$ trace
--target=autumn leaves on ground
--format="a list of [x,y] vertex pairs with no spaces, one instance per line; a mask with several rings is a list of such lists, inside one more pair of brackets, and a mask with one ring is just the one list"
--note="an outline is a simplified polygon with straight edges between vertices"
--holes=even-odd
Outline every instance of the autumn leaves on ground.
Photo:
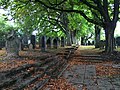
[[[81,46],[73,53],[75,54],[71,54],[70,57],[67,62],[68,66],[66,69],[67,70],[68,70],[74,65],[85,65],[89,64],[96,65],[96,72],[97,76],[104,76],[113,77],[117,75],[120,75],[120,68],[115,68],[111,65],[117,64],[115,63],[120,63],[120,60],[109,60],[109,57],[104,55],[101,55],[101,50],[97,49],[96,50],[93,46],[89,47],[85,46]],[[61,53],[65,51],[65,49],[63,48],[61,48],[57,50],[56,49],[52,50],[48,50],[45,52],[41,52],[38,50],[37,49],[35,50],[30,51],[30,50],[21,51],[20,53],[20,57],[18,58],[13,59],[9,60],[2,60],[3,57],[5,57],[5,50],[0,50],[0,73],[2,72],[9,71],[14,68],[18,68],[27,64],[31,64],[29,65],[35,64],[35,66],[37,62],[41,62],[40,58],[41,59],[49,57],[58,55],[57,54],[57,53]],[[62,77],[62,74],[61,77],[57,78],[50,79],[48,83],[42,88],[43,90],[47,89],[52,90],[76,90],[76,88],[67,81],[66,78]],[[31,90],[30,88],[35,85],[33,83],[24,88],[24,90]],[[39,83],[39,81],[42,78],[37,78],[35,83]],[[43,79],[50,76],[45,75],[42,79]],[[38,73],[42,73],[40,72],[36,72],[35,75]],[[33,70],[31,67],[30,70],[27,71],[29,71]],[[106,64],[106,66],[104,65],[102,64]],[[60,54],[59,57],[61,56]],[[34,73],[33,75],[34,77]],[[1,80],[1,76],[0,78]]]

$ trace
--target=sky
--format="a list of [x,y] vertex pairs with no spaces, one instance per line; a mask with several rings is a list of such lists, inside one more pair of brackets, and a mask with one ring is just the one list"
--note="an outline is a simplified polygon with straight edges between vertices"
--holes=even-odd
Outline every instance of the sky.
[[115,30],[115,36],[120,36],[120,22],[117,22],[117,26]]
[[[115,36],[119,36],[118,35],[120,36],[120,22],[117,22],[117,25],[115,31]],[[0,15],[7,13],[8,12],[2,9],[0,9]],[[13,22],[14,21],[10,21],[11,24],[14,25]],[[10,16],[9,18],[11,18]]]

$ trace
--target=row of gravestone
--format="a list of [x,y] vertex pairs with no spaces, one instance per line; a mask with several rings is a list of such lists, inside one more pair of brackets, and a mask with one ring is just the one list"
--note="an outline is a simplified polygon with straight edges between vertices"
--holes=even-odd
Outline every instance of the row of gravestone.
[[[45,51],[46,50],[46,48],[52,48],[52,47],[57,49],[61,45],[61,47],[64,47],[65,46],[65,38],[64,37],[61,37],[61,40],[57,36],[56,38],[46,37],[46,36],[41,36],[41,37],[39,37],[39,46],[41,48],[42,51]],[[35,35],[31,35],[30,41],[31,41],[29,45],[28,42],[29,39],[28,39],[27,35],[24,35],[24,36],[21,41],[22,43],[21,43],[22,51],[26,47],[29,48],[29,46],[31,46],[32,45],[32,49],[35,49],[36,46],[36,38]],[[32,44],[30,45],[30,44]]]
[[57,49],[61,44],[61,47],[64,47],[65,45],[65,38],[63,37],[62,36],[60,40],[58,37],[54,38],[43,36],[42,35],[39,39],[39,45],[42,51],[45,51],[47,47],[48,48],[53,48]]
[[[54,38],[43,36],[42,35],[39,39],[39,47],[42,48],[40,49],[44,51],[46,48],[56,48],[57,49],[61,44],[61,47],[64,47],[65,45],[65,38],[63,37],[62,36],[60,40],[58,37]],[[35,49],[36,45],[36,36],[35,35],[31,35],[31,36],[29,39],[27,35],[23,35],[20,39],[21,47],[22,50],[24,50],[24,48],[29,48],[30,44],[32,44],[32,49]],[[3,40],[0,40],[0,48],[1,50],[4,46],[5,48],[5,42],[7,41]],[[27,42],[30,40],[30,43]]]
[[[40,36],[42,37],[39,37],[39,47],[42,48],[40,49],[44,51],[46,48],[52,48],[52,47],[57,49],[61,44],[61,47],[64,47],[65,45],[65,38],[63,37],[61,37],[61,41],[58,37],[54,38],[44,36]],[[21,41],[22,43],[22,47],[24,48],[25,47],[29,48],[28,39],[27,35],[24,35],[24,36]],[[31,35],[31,36],[30,40],[33,47],[33,49],[35,49],[36,43],[36,39],[35,35]]]
[[[53,48],[51,47],[55,48],[59,47],[60,44],[62,48],[63,47],[65,46],[65,38],[63,37],[61,37],[61,41],[58,37],[54,38],[43,36],[42,35],[39,39],[39,45],[42,50],[45,50],[47,46],[47,48]],[[26,47],[29,48],[29,45],[28,40],[29,40],[27,35],[23,35],[20,40],[21,42],[21,48],[22,50]],[[32,46],[33,49],[35,49],[36,39],[35,35],[31,35],[30,39]],[[1,50],[4,46],[5,48],[5,43],[6,41],[1,39],[0,42],[0,48]],[[120,37],[118,37],[117,36],[116,41],[117,46],[120,46]]]

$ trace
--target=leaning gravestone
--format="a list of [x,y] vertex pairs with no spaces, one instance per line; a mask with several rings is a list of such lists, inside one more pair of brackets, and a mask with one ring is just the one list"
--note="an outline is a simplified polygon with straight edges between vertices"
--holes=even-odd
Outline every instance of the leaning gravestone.
[[31,44],[33,45],[33,49],[35,49],[36,40],[35,35],[31,35]]
[[16,32],[13,30],[9,32],[6,39],[6,45],[7,57],[18,57],[19,55],[19,51],[20,41],[18,37],[17,36]]
[[65,45],[65,38],[63,37],[61,37],[61,47],[64,47]]
[[46,36],[42,36],[41,39],[41,51],[44,51],[42,52],[46,51]]
[[47,40],[46,45],[47,43],[47,48],[51,48],[52,46],[52,41],[50,36]]

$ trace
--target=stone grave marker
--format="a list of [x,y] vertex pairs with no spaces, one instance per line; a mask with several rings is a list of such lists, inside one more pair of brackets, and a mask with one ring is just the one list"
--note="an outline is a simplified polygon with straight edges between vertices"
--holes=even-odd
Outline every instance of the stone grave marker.
[[46,36],[42,36],[41,39],[41,51],[46,51]]
[[52,46],[52,41],[50,36],[47,40],[46,45],[47,43],[47,48],[51,48]]
[[36,39],[35,35],[31,35],[31,44],[33,45],[33,49],[35,49],[36,43]]
[[20,40],[17,35],[15,31],[13,30],[9,32],[6,39],[6,45],[7,57],[15,57],[19,56],[19,50],[20,44]]
[[64,47],[65,45],[65,38],[63,37],[61,37],[61,47]]
[[53,48],[57,49],[58,47],[58,38],[54,38],[53,41]]
[[28,36],[24,34],[22,37],[21,44],[21,49],[23,50],[25,48],[29,48],[28,40]]

